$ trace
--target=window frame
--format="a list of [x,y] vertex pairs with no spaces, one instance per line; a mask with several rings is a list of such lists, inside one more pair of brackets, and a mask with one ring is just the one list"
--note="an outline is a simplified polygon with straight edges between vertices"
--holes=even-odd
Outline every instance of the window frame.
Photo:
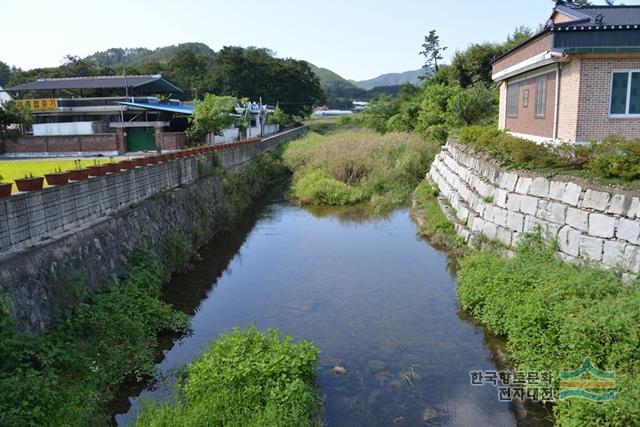
[[[507,97],[506,114],[507,118],[512,119],[517,119],[519,114],[520,96],[520,82],[517,83],[507,84]],[[510,109],[510,101],[512,101],[515,100],[515,112],[512,116]],[[510,87],[516,88],[513,90],[517,90],[517,95],[514,97],[510,95]]]
[[[536,94],[535,105],[534,118],[539,119],[546,119],[547,106],[548,88],[548,78],[547,74],[545,74],[535,78]],[[539,112],[539,108],[540,106],[543,112]],[[543,96],[540,95],[543,94]]]
[[[629,113],[631,102],[631,92],[632,78],[634,73],[640,74],[640,69],[613,69],[610,74],[610,88],[609,92],[608,115],[611,118],[640,118],[640,113]],[[614,77],[613,79],[615,73],[627,74],[627,85],[626,98],[625,113],[612,113],[611,111],[613,100],[613,85]]]

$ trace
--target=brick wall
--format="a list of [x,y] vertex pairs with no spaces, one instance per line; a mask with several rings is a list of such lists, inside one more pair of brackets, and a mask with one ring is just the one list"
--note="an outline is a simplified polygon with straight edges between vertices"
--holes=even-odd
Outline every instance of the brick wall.
[[183,149],[186,145],[186,134],[183,132],[160,132],[158,135],[159,143],[157,140],[156,143],[160,146],[161,150],[174,150]]
[[511,53],[495,62],[492,67],[492,73],[495,74],[541,53],[549,51],[552,46],[552,33],[547,33],[527,43]]
[[582,59],[579,106],[577,120],[577,130],[575,140],[582,141],[600,140],[610,134],[619,134],[626,138],[640,138],[640,118],[609,118],[609,107],[611,92],[612,71],[616,69],[640,69],[640,58],[590,58],[586,57]]
[[[43,241],[89,225],[99,220],[156,194],[194,182],[200,178],[198,162],[211,163],[211,155],[201,155],[143,167],[91,179],[62,186],[51,186],[40,191],[18,194],[0,201],[0,260],[11,252],[18,251]],[[263,152],[268,151],[291,139],[299,136],[308,129],[304,126],[250,143],[239,143],[217,146],[222,150],[217,153],[222,166],[228,169],[236,169]]]
[[67,153],[90,152],[96,153],[100,152],[105,153],[117,152],[117,139],[115,133],[107,133],[105,134],[83,135],[59,136],[21,136],[16,141],[5,141],[5,151],[8,154],[23,155],[30,153]]
[[[543,76],[538,76],[519,82],[519,95],[518,118],[513,118],[505,117],[505,126],[508,131],[548,138],[553,138],[554,111],[555,107],[556,73],[553,71],[545,75],[547,79],[546,112],[544,118],[535,117],[536,103],[536,83],[538,78]],[[525,90],[529,90],[529,99],[527,108],[523,104],[523,98]],[[506,101],[506,92],[505,94],[505,103]]]
[[516,246],[522,234],[540,228],[546,237],[557,242],[560,256],[567,261],[587,260],[599,263],[606,267],[619,267],[636,277],[640,271],[640,192],[628,192],[568,181],[558,180],[537,174],[507,171],[465,146],[450,141],[434,161],[428,177],[438,185],[442,196],[449,204],[441,203],[456,225],[457,232],[467,240],[472,240],[481,233],[491,239],[496,239],[509,248]]
[[582,63],[579,59],[573,59],[568,63],[561,64],[560,95],[558,117],[558,132],[557,136],[560,140],[575,141],[578,122],[577,122],[580,99],[580,87]]

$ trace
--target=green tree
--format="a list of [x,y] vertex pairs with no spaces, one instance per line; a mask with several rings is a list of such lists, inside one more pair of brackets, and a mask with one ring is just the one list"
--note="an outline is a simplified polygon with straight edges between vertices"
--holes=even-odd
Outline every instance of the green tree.
[[273,124],[284,125],[288,124],[292,121],[291,117],[286,114],[280,107],[278,104],[275,109],[274,113],[272,113],[269,117],[269,123]]
[[190,50],[185,49],[178,52],[169,62],[166,68],[165,76],[183,90],[186,93],[182,96],[187,99],[196,99],[198,95],[211,90],[210,84],[207,80],[208,67],[207,58],[196,54]]
[[498,102],[498,93],[495,87],[490,88],[480,83],[461,91],[449,99],[448,104],[448,109],[456,127],[478,124],[491,124],[497,116]]
[[[4,141],[17,138],[21,133],[21,127],[32,123],[32,117],[30,111],[27,107],[20,106],[14,101],[8,101],[1,105],[0,106],[0,153],[4,152]],[[12,125],[20,125],[19,129],[12,127]]]
[[9,80],[11,76],[12,72],[11,68],[5,63],[1,61],[0,62],[0,86],[4,86]]
[[213,94],[206,94],[203,100],[195,102],[195,106],[193,114],[189,118],[190,126],[187,130],[188,137],[193,141],[209,133],[220,135],[224,129],[234,124],[237,120],[234,109],[237,100],[233,97],[227,96],[217,96]]
[[439,66],[438,61],[442,61],[443,57],[442,53],[448,48],[446,47],[440,47],[440,41],[439,37],[436,33],[436,30],[431,30],[427,36],[425,36],[424,42],[422,45],[423,51],[420,52],[421,55],[425,56],[425,63],[423,67],[424,69],[439,71]]

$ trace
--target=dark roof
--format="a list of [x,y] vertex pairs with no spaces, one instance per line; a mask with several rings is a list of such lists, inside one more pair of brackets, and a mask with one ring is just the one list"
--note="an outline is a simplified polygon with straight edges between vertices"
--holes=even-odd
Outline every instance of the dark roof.
[[8,91],[18,91],[56,90],[67,89],[71,90],[78,89],[123,89],[126,87],[139,89],[148,92],[160,93],[165,92],[177,93],[183,91],[172,84],[160,75],[134,75],[132,76],[100,76],[79,77],[59,78],[39,79],[34,82],[19,85],[5,89]]
[[636,5],[628,6],[627,5],[583,6],[574,3],[563,1],[558,1],[556,5],[555,10],[573,19],[573,21],[553,24],[550,28],[554,31],[563,31],[579,29],[582,30],[638,30],[640,27],[640,6]]
[[117,102],[120,104],[136,108],[152,110],[185,114],[189,115],[193,114],[194,108],[193,106],[185,105],[179,105],[157,104],[142,103],[132,102]]

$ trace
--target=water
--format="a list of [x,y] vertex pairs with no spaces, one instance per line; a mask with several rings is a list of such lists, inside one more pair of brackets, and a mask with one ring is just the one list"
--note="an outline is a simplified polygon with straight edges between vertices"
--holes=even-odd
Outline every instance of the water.
[[[455,294],[455,278],[449,259],[416,236],[416,228],[407,210],[399,210],[385,218],[369,219],[352,209],[336,213],[324,210],[311,211],[277,201],[263,209],[254,223],[244,224],[237,233],[219,236],[204,249],[194,271],[177,277],[167,286],[165,300],[193,316],[191,335],[166,340],[158,366],[160,377],[137,397],[123,398],[114,408],[116,422],[123,426],[135,419],[141,399],[166,399],[172,392],[174,373],[199,355],[218,334],[234,326],[254,324],[261,330],[274,327],[312,341],[321,349],[317,382],[323,401],[323,420],[330,426],[446,425],[451,426],[512,426],[517,424],[516,417],[508,404],[498,401],[495,387],[470,387],[469,371],[476,369],[495,369],[495,344],[482,329],[468,320],[458,307]],[[348,369],[347,375],[337,375],[331,369],[338,364]],[[540,424],[532,415],[519,421],[524,425]],[[138,395],[135,385],[124,395]]]

